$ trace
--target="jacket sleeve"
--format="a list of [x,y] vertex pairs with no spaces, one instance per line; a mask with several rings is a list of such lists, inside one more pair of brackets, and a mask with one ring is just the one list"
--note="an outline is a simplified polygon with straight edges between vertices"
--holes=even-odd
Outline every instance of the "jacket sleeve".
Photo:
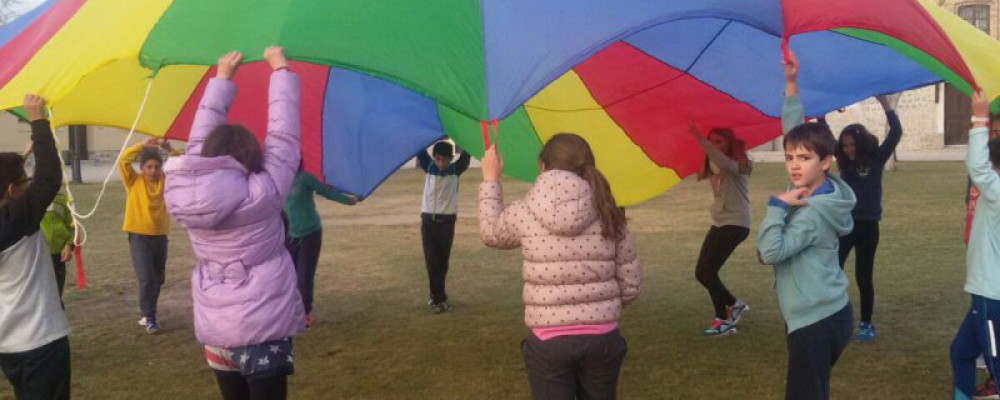
[[456,175],[462,175],[469,167],[471,162],[471,158],[470,154],[466,152],[462,152],[459,157],[455,164],[456,171]]
[[620,289],[623,305],[629,305],[639,296],[642,277],[642,271],[632,235],[627,230],[624,236],[617,242],[616,249],[616,276]]
[[737,161],[730,158],[715,148],[703,137],[699,136],[697,141],[705,152],[709,159],[721,169],[735,175],[739,175],[739,164]]
[[884,165],[888,161],[900,142],[902,133],[902,128],[900,120],[895,111],[886,111],[887,121],[889,126],[889,130],[883,142],[879,147],[877,151],[878,160]]
[[782,106],[781,115],[782,127],[783,135],[786,134],[795,127],[803,123],[805,116],[804,108],[797,94],[791,96],[785,96]]
[[268,130],[264,145],[264,155],[263,164],[264,172],[272,179],[280,199],[284,199],[289,192],[297,172],[301,157],[300,146],[299,76],[285,69],[272,72],[269,90]]
[[425,172],[429,172],[429,168],[433,163],[433,161],[429,154],[428,154],[426,149],[423,149],[416,154],[417,162],[418,167]]
[[342,204],[349,205],[355,204],[354,200],[349,197],[332,186],[324,184],[317,179],[311,174],[305,173],[308,184],[313,191],[325,198]]
[[486,246],[501,249],[512,249],[520,246],[520,238],[515,224],[511,215],[512,208],[504,209],[501,183],[497,181],[485,181],[480,183],[479,190],[479,222],[481,239]]
[[988,139],[988,129],[984,127],[972,128],[969,133],[969,139],[966,162],[967,168],[972,182],[980,192],[981,197],[992,203],[1000,201],[1000,178],[993,168],[989,160]]
[[[764,264],[773,265],[783,261],[799,253],[814,241],[816,228],[815,222],[808,218],[795,218],[786,223],[786,210],[781,207],[772,205],[767,207],[767,212],[761,225],[758,239],[757,248],[760,260]],[[798,212],[808,212],[808,210],[801,210]]]
[[35,169],[33,177],[24,195],[10,201],[4,206],[0,208],[0,252],[27,236],[31,236],[40,229],[40,224],[49,206],[57,194],[62,183],[62,172],[55,143],[48,120],[37,120],[31,122],[33,152],[35,156]]
[[127,190],[136,179],[137,175],[132,165],[138,155],[142,150],[142,144],[136,144],[125,149],[121,155],[117,166],[121,180]]
[[226,122],[228,111],[235,97],[237,85],[229,80],[217,78],[212,78],[207,85],[195,115],[185,152],[189,155],[201,155],[203,143],[212,130]]

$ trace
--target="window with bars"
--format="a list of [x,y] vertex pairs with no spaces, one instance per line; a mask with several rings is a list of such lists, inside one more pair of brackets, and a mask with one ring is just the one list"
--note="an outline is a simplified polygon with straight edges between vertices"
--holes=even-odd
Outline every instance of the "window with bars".
[[969,5],[963,5],[958,7],[958,15],[965,20],[988,34],[990,33],[990,5],[986,4],[971,4]]

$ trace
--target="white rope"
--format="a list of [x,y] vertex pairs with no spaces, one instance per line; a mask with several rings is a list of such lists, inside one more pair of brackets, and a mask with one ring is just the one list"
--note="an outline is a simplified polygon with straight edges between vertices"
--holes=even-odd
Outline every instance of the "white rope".
[[[102,184],[102,187],[92,209],[87,214],[80,214],[75,207],[74,195],[66,178],[67,172],[61,153],[59,155],[63,171],[64,181],[69,200],[68,204],[73,220],[75,227],[74,242],[81,246],[86,242],[86,230],[80,222],[93,216],[100,204],[109,182],[116,171],[116,167],[136,130],[137,126],[148,100],[148,98],[155,78],[151,77],[133,123],[113,164]],[[55,121],[51,109],[49,109],[50,121]],[[57,149],[58,147],[58,140],[56,137]],[[55,132],[53,128],[53,135],[55,138]]]

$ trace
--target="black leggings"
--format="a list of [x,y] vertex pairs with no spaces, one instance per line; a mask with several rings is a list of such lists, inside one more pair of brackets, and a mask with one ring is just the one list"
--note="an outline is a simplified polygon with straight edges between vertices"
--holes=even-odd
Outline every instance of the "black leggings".
[[284,400],[287,396],[287,374],[281,373],[270,377],[248,380],[238,372],[232,371],[213,370],[224,400]]
[[727,307],[735,304],[736,299],[728,290],[722,282],[719,276],[719,272],[726,261],[738,245],[748,237],[750,230],[744,227],[731,225],[725,225],[721,227],[712,226],[704,239],[696,267],[696,278],[708,291],[714,307],[716,317],[722,319],[727,318]]
[[839,262],[843,270],[847,258],[853,248],[857,249],[855,256],[855,268],[856,282],[860,292],[861,308],[861,322],[871,323],[872,319],[874,298],[873,274],[874,260],[880,236],[879,221],[863,221],[855,220],[852,232],[840,238],[839,253]]

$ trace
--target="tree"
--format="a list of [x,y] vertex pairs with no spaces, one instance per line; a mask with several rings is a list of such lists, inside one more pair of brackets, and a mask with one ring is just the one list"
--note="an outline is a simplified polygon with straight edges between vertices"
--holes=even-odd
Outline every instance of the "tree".
[[17,16],[16,12],[15,14],[16,7],[23,0],[0,0],[0,26],[5,24]]

